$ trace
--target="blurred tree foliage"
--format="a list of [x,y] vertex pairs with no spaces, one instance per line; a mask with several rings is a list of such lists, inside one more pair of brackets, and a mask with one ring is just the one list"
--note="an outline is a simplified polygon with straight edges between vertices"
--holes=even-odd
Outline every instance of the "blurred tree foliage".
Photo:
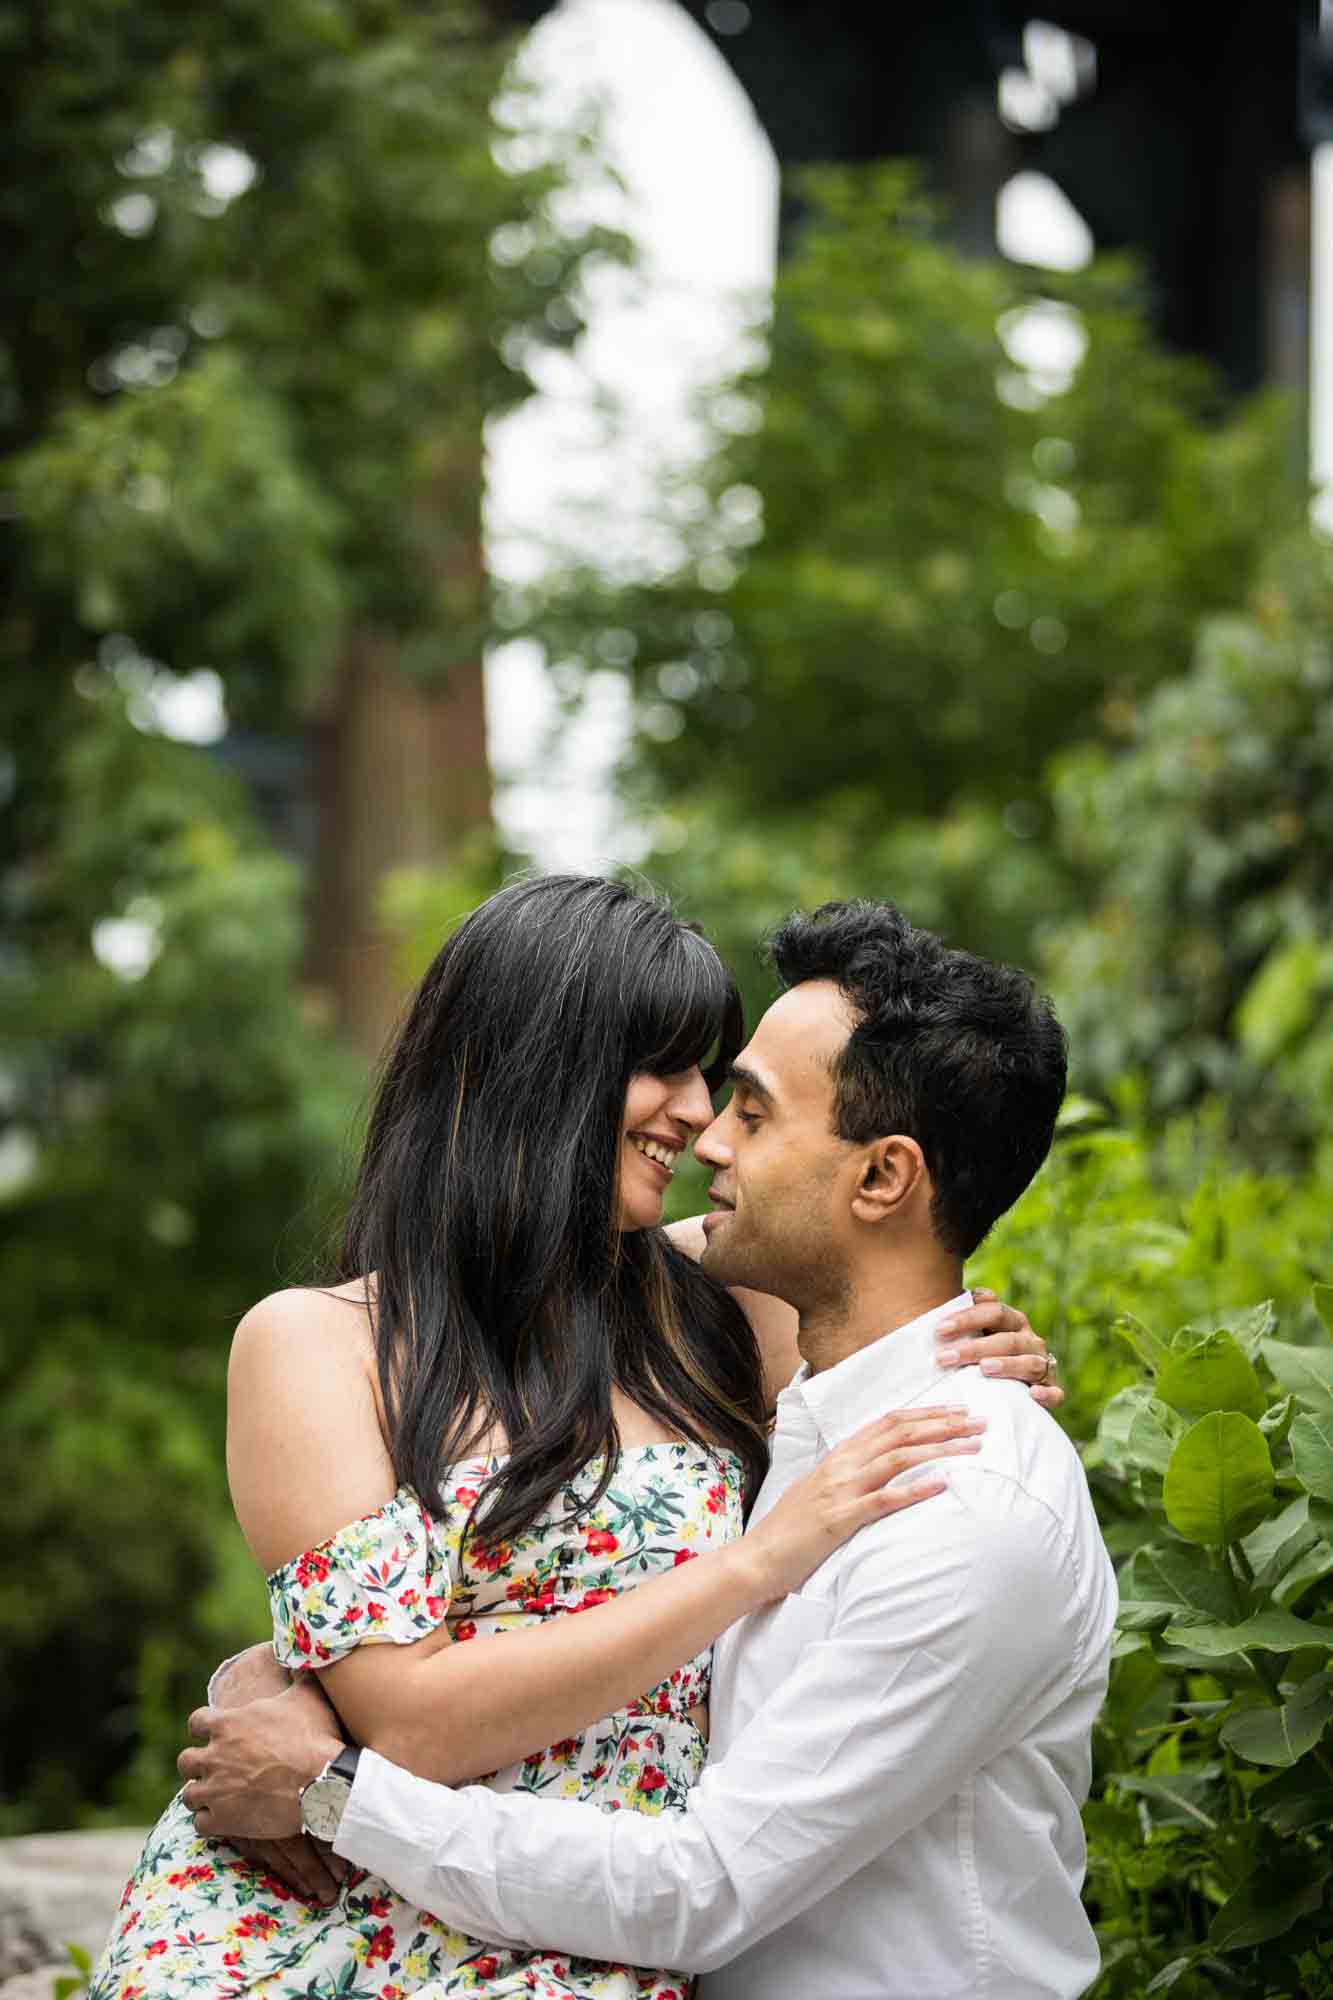
[[[210,1659],[263,1624],[263,1595],[229,1519],[221,1457],[223,1363],[234,1320],[262,1292],[307,1271],[327,1223],[359,1093],[359,1072],[300,996],[301,883],[211,755],[166,733],[183,675],[211,668],[233,724],[271,736],[295,729],[345,627],[359,622],[399,637],[408,671],[430,677],[477,648],[482,606],[451,583],[450,542],[475,543],[482,420],[527,394],[533,344],[567,346],[579,333],[579,275],[625,246],[557,201],[595,158],[583,133],[534,134],[491,19],[458,0],[423,9],[406,0],[227,0],[206,9],[63,0],[37,8],[0,0],[0,897],[0,1277],[5,1293],[0,1451],[13,1491],[15,1563],[6,1577],[2,1828],[152,1813],[174,1785],[171,1756]],[[491,262],[487,245],[506,230],[510,254]]]
[[1168,1112],[1208,1091],[1226,1093],[1233,1120],[1275,1160],[1333,1138],[1333,647],[1333,551],[1305,544],[1279,552],[1255,592],[1248,613],[1205,624],[1191,670],[1157,689],[1134,717],[1129,744],[1116,751],[1098,743],[1069,753],[1055,766],[1052,791],[1059,849],[1087,886],[1093,909],[1052,937],[1048,958],[1085,1076],[1102,1087],[1132,1069],[1144,1075],[1154,1109]]

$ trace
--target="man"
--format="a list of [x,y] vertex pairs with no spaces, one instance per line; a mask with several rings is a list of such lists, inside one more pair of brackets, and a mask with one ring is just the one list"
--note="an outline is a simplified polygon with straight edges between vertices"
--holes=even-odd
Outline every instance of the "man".
[[[929,2000],[1078,1995],[1096,1975],[1097,1950],[1079,1899],[1085,1857],[1078,1811],[1089,1787],[1090,1729],[1104,1693],[1116,1591],[1077,1456],[1058,1428],[1017,1388],[968,1369],[949,1385],[989,1426],[976,1458],[949,1461],[947,1494],[851,1539],[795,1594],[734,1626],[715,1647],[709,1764],[684,1813],[651,1817],[426,1783],[365,1750],[350,1785],[338,1774],[314,1787],[336,1852],[470,1935],[706,1974],[701,2000]],[[1065,1080],[1059,1025],[1024,975],[948,948],[883,904],[841,904],[784,924],[771,948],[785,990],[734,1065],[732,1101],[695,1147],[715,1170],[703,1263],[721,1281],[777,1293],[799,1309],[802,1368],[779,1400],[772,1465],[754,1510],[761,1519],[791,1482],[876,1411],[938,1400],[935,1326],[962,1306],[962,1262],[1027,1185],[1048,1151]]]

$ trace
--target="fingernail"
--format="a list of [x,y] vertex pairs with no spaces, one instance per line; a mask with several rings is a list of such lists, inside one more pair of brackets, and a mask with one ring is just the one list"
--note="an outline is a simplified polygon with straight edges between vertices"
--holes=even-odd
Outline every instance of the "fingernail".
[[937,1337],[947,1337],[956,1332],[958,1323],[953,1317],[937,1323],[936,1331]]
[[938,1366],[946,1368],[959,1366],[960,1357],[957,1349],[942,1349],[937,1356]]
[[981,1360],[980,1371],[988,1375],[995,1375],[1000,1373],[1003,1365],[1001,1361],[993,1359]]

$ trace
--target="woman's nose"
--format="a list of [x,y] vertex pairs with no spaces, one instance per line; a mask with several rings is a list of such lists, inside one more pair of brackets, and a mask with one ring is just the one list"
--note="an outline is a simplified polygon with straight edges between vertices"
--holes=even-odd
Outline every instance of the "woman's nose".
[[696,1067],[668,1102],[668,1114],[697,1133],[713,1121],[714,1114],[711,1097],[701,1071]]

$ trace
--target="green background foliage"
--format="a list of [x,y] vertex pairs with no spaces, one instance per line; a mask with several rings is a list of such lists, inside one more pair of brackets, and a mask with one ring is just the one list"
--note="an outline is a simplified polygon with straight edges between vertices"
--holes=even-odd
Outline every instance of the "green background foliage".
[[[497,604],[498,630],[540,639],[574,708],[580,675],[622,661],[637,716],[623,793],[654,842],[645,864],[736,964],[752,1014],[770,991],[755,940],[789,908],[849,894],[888,895],[956,941],[1036,968],[1070,1026],[1076,1083],[1050,1164],[969,1272],[1023,1306],[1052,1344],[1126,1602],[1088,1811],[1090,1903],[1106,1953],[1098,1997],[1333,1994],[1327,1926],[1333,1457],[1327,1220],[1333,1195],[1333,763],[1330,547],[1309,529],[1290,409],[1272,398],[1229,406],[1204,371],[1157,348],[1132,269],[1111,260],[1061,279],[958,256],[901,167],[817,173],[753,361],[705,400],[706,457],[660,497],[675,566],[629,582],[560,563]],[[182,1722],[217,1655],[264,1629],[263,1591],[227,1510],[221,1445],[229,1332],[255,1297],[312,1271],[334,1222],[365,1099],[365,1071],[300,982],[303,876],[225,755],[169,739],[153,702],[182,673],[215,670],[234,726],[290,743],[350,628],[394,633],[408,671],[430,679],[476,650],[489,610],[451,565],[475,526],[480,422],[528,393],[536,346],[577,344],[584,274],[626,246],[551,197],[598,155],[579,133],[520,173],[499,168],[490,104],[518,105],[503,46],[463,7],[231,0],[209,10],[0,4],[0,604],[0,1110],[1,1460],[11,1475],[0,1831],[151,1818],[170,1789]],[[408,983],[503,865],[485,834],[443,870],[397,869],[379,887]],[[138,973],[113,970],[92,947],[106,921],[137,923],[152,944]],[[1067,337],[1071,366],[1053,375],[1026,344],[1034,310]],[[253,171],[239,193],[215,194],[219,147]],[[679,1174],[676,1213],[701,1206],[703,1175]]]

